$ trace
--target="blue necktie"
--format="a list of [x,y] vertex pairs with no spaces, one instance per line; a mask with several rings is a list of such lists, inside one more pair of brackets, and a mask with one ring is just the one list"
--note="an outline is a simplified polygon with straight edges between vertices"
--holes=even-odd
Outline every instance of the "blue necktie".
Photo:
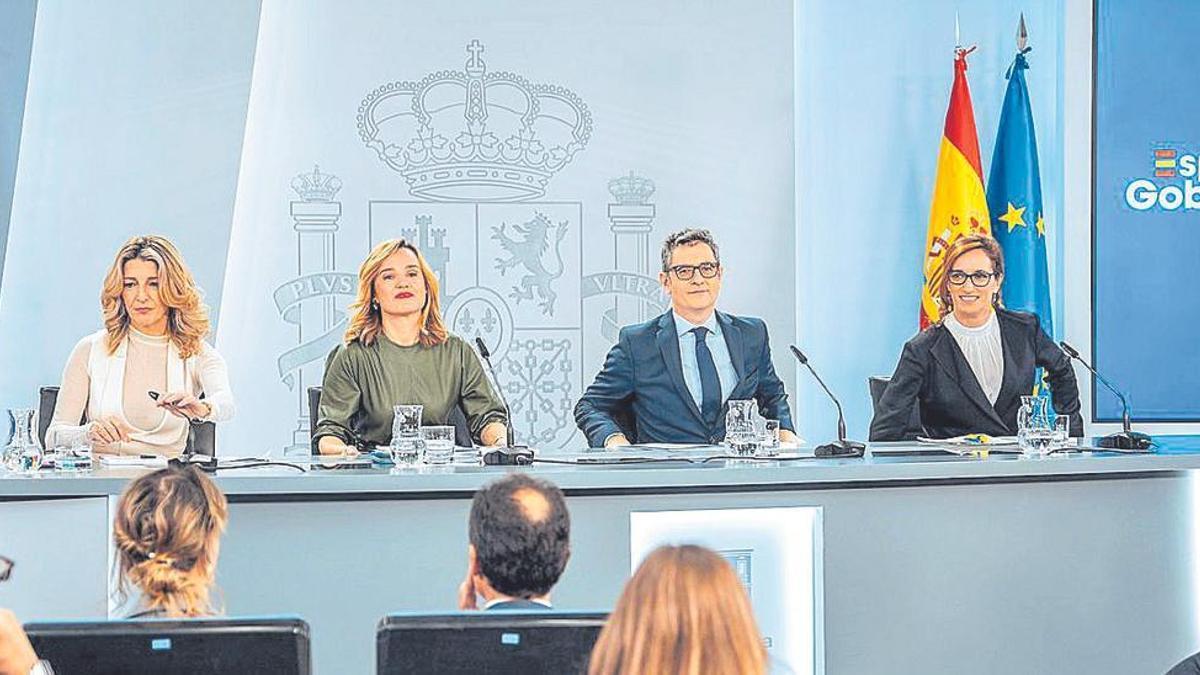
[[706,336],[709,331],[706,327],[698,327],[692,330],[696,338],[695,349],[701,384],[702,413],[706,423],[711,427],[715,427],[721,404],[721,386],[716,367],[710,350],[705,341]]

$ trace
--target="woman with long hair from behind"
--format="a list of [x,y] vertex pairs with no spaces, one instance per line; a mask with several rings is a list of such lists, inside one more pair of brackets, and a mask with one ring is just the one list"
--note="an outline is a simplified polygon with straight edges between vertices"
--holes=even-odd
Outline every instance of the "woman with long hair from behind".
[[193,466],[173,463],[167,467],[144,475],[130,483],[120,499],[114,524],[113,536],[118,558],[119,590],[121,601],[129,599],[131,588],[139,595],[138,611],[128,618],[175,618],[204,616],[219,613],[209,598],[215,576],[220,540],[228,518],[227,499],[210,479]]
[[661,546],[647,557],[626,585],[593,650],[588,675],[761,675],[767,671],[767,655],[745,591],[731,566],[713,551],[696,545]]

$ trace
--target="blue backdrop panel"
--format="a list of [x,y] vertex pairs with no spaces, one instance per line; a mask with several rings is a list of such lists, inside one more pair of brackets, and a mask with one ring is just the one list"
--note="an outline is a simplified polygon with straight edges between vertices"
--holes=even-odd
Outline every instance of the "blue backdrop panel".
[[[1094,154],[1093,351],[1098,369],[1127,392],[1137,420],[1200,421],[1200,354],[1193,331],[1200,325],[1200,296],[1192,288],[1200,246],[1200,191],[1196,155],[1200,150],[1200,126],[1196,122],[1200,93],[1194,86],[1193,39],[1200,27],[1200,4],[1161,0],[1137,3],[1097,0]],[[1121,409],[1115,397],[1100,388],[1095,389],[1093,419],[1099,421],[1119,420]]]
[[0,277],[3,270],[21,130],[33,32],[36,0],[14,0],[0,4]]

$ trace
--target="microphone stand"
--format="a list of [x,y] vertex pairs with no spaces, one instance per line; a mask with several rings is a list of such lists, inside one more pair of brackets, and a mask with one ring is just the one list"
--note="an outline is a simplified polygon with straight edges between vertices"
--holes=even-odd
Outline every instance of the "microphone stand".
[[1061,341],[1059,345],[1068,357],[1078,362],[1082,365],[1101,382],[1103,386],[1116,396],[1121,403],[1123,412],[1122,419],[1123,430],[1097,439],[1096,446],[1102,448],[1128,450],[1149,450],[1153,444],[1151,437],[1143,433],[1132,431],[1131,426],[1131,412],[1126,397],[1087,362],[1082,357],[1076,349],[1065,341]]
[[492,363],[490,351],[482,338],[477,336],[475,340],[475,344],[490,374],[498,395],[504,408],[506,417],[506,436],[507,448],[500,448],[484,453],[483,459],[485,464],[492,465],[527,465],[532,463],[534,453],[525,445],[516,445],[515,432],[510,407]]
[[816,457],[863,457],[866,446],[864,443],[847,439],[845,422],[841,404],[812,367],[807,358],[796,346],[791,345],[790,349],[797,360],[807,368],[827,395],[835,404],[838,414],[838,441],[816,446],[814,453]]

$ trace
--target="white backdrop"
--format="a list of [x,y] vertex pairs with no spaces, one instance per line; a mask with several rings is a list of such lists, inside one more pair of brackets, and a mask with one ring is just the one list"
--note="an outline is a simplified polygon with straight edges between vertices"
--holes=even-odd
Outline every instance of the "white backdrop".
[[[714,228],[730,270],[722,305],[729,310],[767,316],[783,346],[791,331],[792,148],[790,3],[777,1],[745,7],[683,3],[571,3],[551,9],[519,3],[347,3],[312,5],[267,2],[262,15],[227,269],[219,348],[235,368],[232,382],[246,412],[228,426],[228,434],[256,449],[306,443],[304,388],[319,381],[324,355],[341,330],[341,311],[353,296],[351,279],[371,243],[410,231],[442,277],[444,309],[453,331],[490,340],[521,440],[550,448],[581,443],[570,411],[615,337],[615,325],[644,320],[661,312],[655,281],[659,243],[666,232],[688,224]],[[294,176],[321,167],[312,184],[336,179],[337,193],[303,195],[290,187]],[[481,83],[483,115],[467,120],[470,82]],[[635,175],[610,190],[610,180]]]

